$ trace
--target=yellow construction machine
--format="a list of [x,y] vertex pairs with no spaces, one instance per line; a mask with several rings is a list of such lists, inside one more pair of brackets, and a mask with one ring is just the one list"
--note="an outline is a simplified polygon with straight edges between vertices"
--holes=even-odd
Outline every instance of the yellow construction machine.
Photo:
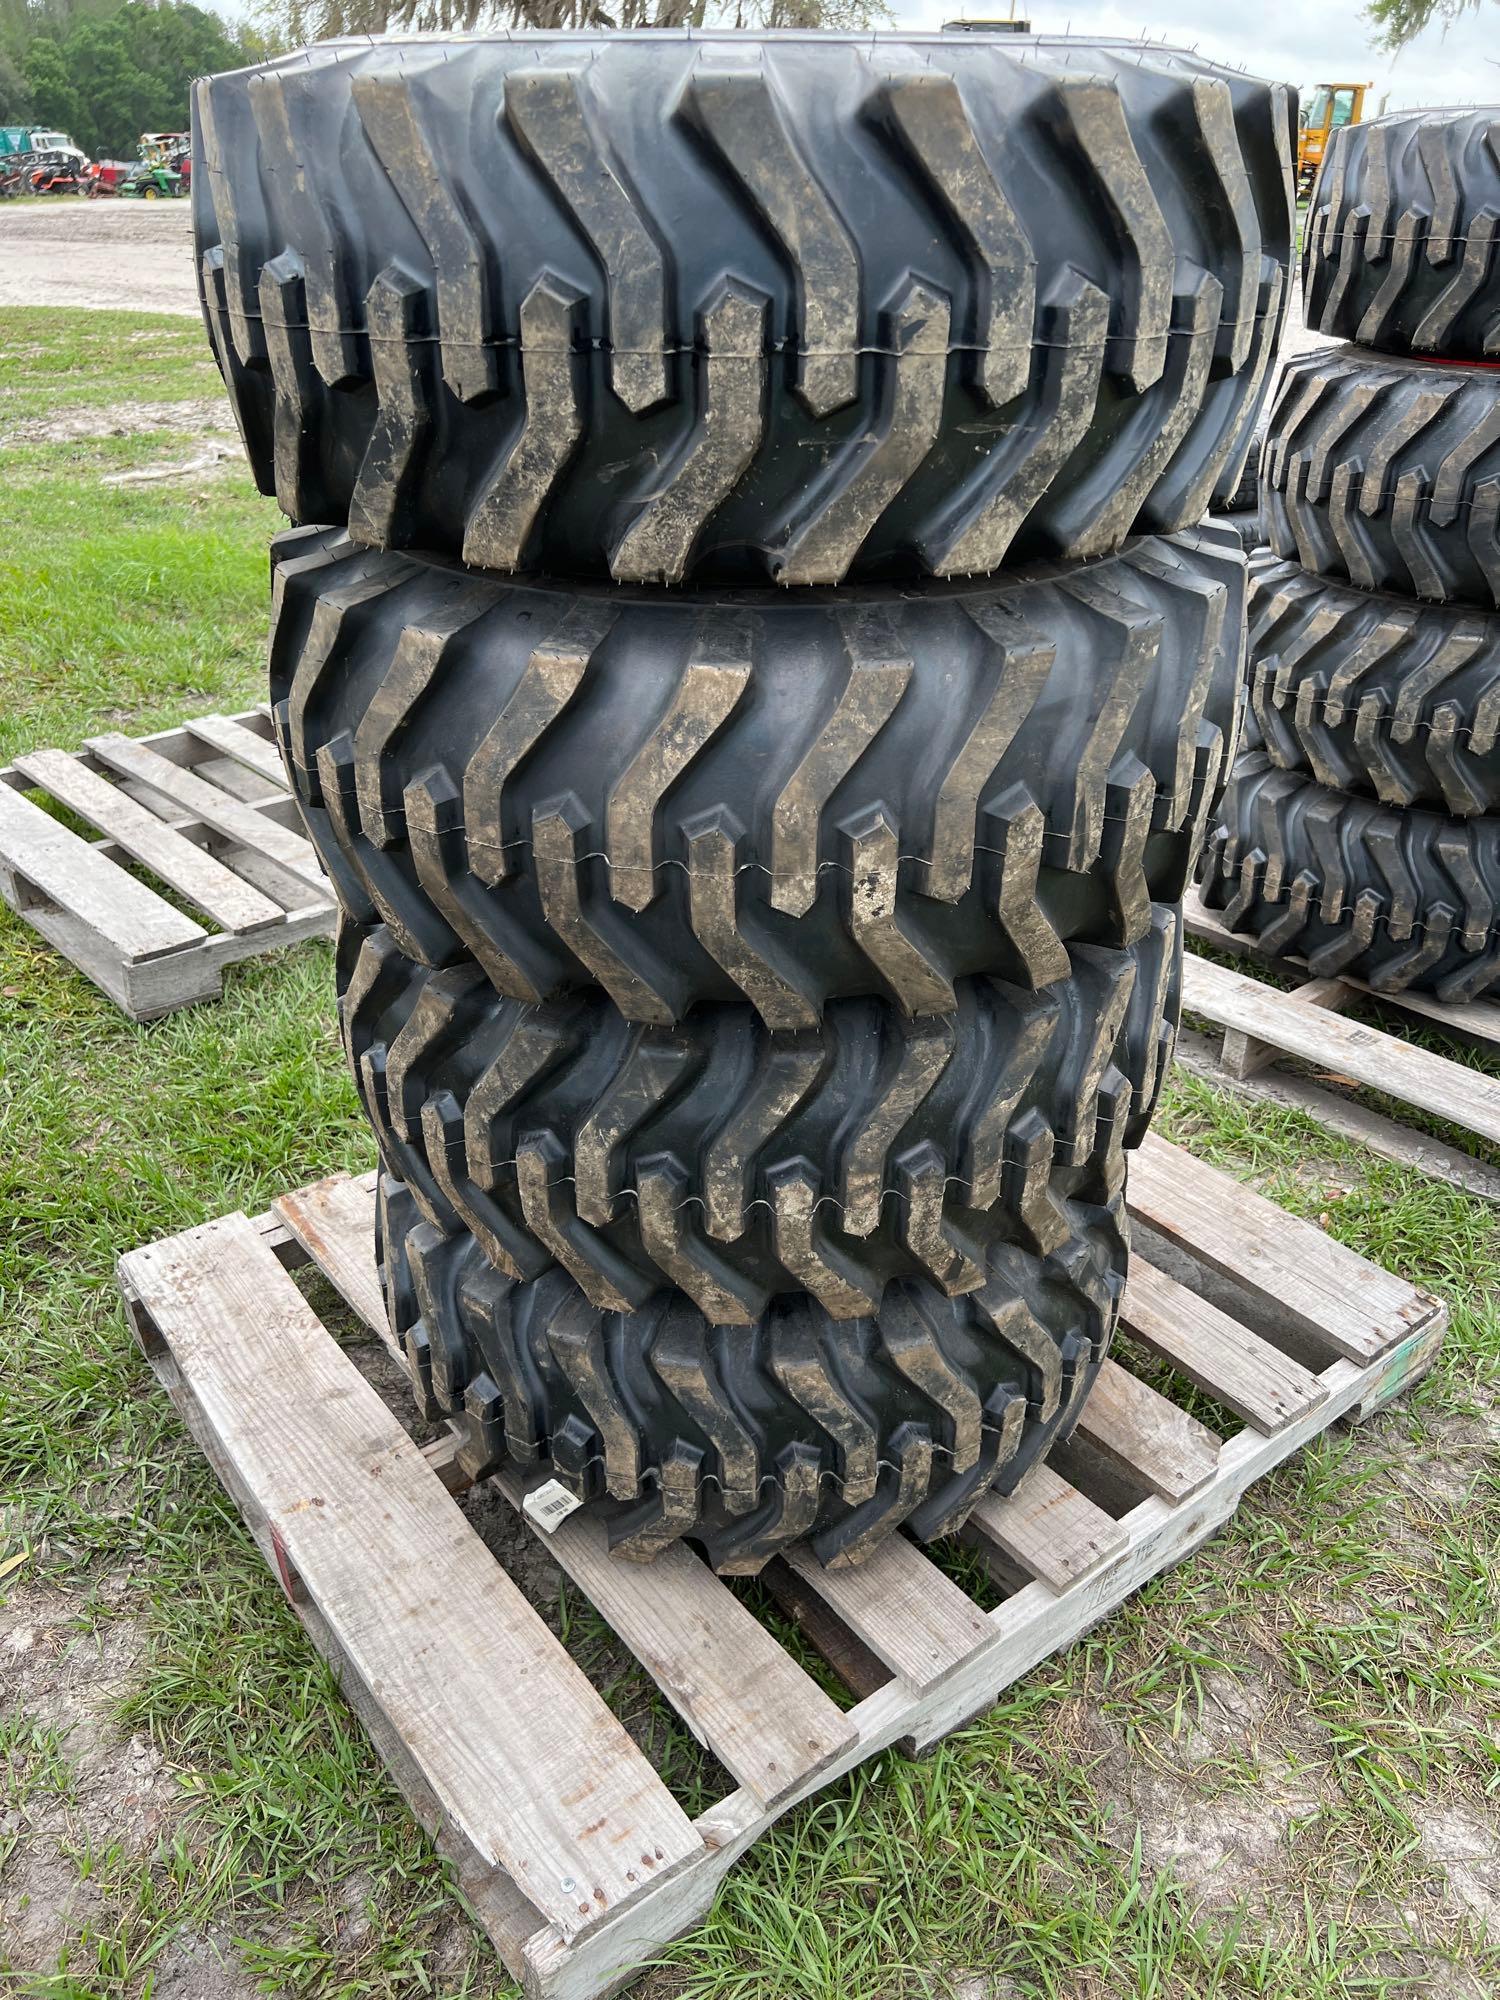
[[1366,94],[1373,86],[1368,83],[1323,83],[1315,86],[1303,104],[1299,119],[1297,184],[1299,198],[1310,196],[1324,157],[1326,146],[1333,132],[1344,126],[1362,122]]

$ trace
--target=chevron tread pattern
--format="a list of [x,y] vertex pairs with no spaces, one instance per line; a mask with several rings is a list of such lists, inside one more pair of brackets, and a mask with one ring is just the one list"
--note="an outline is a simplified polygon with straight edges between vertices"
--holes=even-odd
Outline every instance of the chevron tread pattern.
[[1492,370],[1443,365],[1342,348],[1295,358],[1286,364],[1268,426],[1263,507],[1268,540],[1277,553],[1320,575],[1344,577],[1366,591],[1388,591],[1437,603],[1500,608],[1500,375]]
[[1372,795],[1389,806],[1434,806],[1458,818],[1500,809],[1500,616],[1368,593],[1309,573],[1265,551],[1251,559],[1248,689],[1261,743],[1277,766],[1312,774],[1323,786]]
[[1063,1197],[1109,1198],[1123,1182],[1123,1150],[1143,1137],[1171,1053],[1179,1014],[1180,918],[1173,907],[1156,907],[1145,937],[1125,951],[1075,947],[1066,978],[1039,993],[983,979],[960,982],[954,1017],[911,1024],[880,1000],[834,1001],[817,1029],[768,1032],[744,1004],[699,1008],[686,1026],[668,1030],[628,1023],[597,993],[537,1008],[495,997],[480,967],[466,962],[434,973],[404,957],[384,926],[341,939],[341,1020],[347,1055],[387,1163],[435,1226],[470,1229],[511,1277],[560,1261],[594,1305],[638,1303],[664,1281],[677,1285],[716,1323],[749,1325],[777,1295],[810,1288],[834,1317],[860,1316],[895,1278],[923,1279],[949,1295],[974,1288],[995,1242],[1046,1247]]
[[1500,119],[1492,108],[1399,113],[1341,129],[1331,138],[1309,209],[1304,236],[1304,311],[1307,328],[1392,353],[1478,361],[1500,355],[1500,296],[1495,281],[1500,243]]
[[524,1002],[598,985],[629,1020],[669,1027],[698,1003],[749,1000],[773,1028],[812,1029],[832,997],[876,994],[914,1019],[954,1012],[956,981],[983,972],[1034,990],[1067,973],[1067,945],[1129,946],[1147,932],[1152,904],[1181,894],[1232,750],[1242,652],[1244,557],[1231,531],[1209,523],[1192,537],[1143,541],[1093,566],[922,592],[724,593],[712,602],[660,592],[592,591],[475,577],[453,566],[358,550],[336,533],[290,535],[278,549],[271,673],[273,712],[294,789],[351,917],[386,921],[404,952],[434,967],[474,959],[502,995]]
[[1113,1332],[1124,1287],[1127,1245],[1123,1198],[1061,1200],[1056,1238],[1045,1252],[997,1245],[973,1290],[951,1299],[929,1287],[894,1283],[858,1321],[836,1320],[812,1297],[781,1298],[752,1326],[717,1324],[686,1297],[660,1289],[632,1308],[593,1306],[558,1265],[523,1279],[497,1271],[473,1233],[434,1226],[399,1179],[384,1175],[378,1196],[377,1247],[390,1322],[406,1357],[420,1409],[456,1421],[462,1466],[479,1478],[503,1462],[543,1467],[606,1524],[611,1549],[624,1559],[649,1560],[674,1541],[690,1536],[720,1573],[750,1574],[801,1541],[830,1568],[860,1563],[899,1525],[925,1541],[955,1530],[987,1489],[1007,1493],[1074,1423]]
[[204,310],[257,479],[296,522],[343,520],[366,546],[422,548],[501,571],[655,581],[824,583],[986,573],[1021,560],[1109,551],[1133,530],[1176,532],[1240,482],[1285,312],[1293,235],[1288,92],[1166,49],[890,35],[867,42],[745,45],[702,33],[636,39],[559,34],[545,49],[485,36],[393,48],[342,42],[197,86],[194,212]]
[[1500,818],[1489,816],[1460,820],[1427,811],[1393,808],[1320,785],[1299,773],[1282,770],[1260,751],[1240,758],[1203,857],[1202,897],[1233,930],[1252,936],[1269,952],[1304,958],[1316,976],[1356,976],[1382,992],[1427,991],[1454,1003],[1478,997],[1500,984],[1500,934],[1493,895],[1500,880]]

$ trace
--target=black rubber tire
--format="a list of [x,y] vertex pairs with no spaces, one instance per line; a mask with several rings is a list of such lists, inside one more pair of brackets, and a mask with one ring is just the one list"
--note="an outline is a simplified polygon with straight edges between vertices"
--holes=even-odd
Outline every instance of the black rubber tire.
[[340,939],[341,1020],[347,1053],[388,1170],[407,1183],[429,1222],[474,1233],[497,1268],[528,1278],[559,1262],[599,1308],[637,1309],[663,1284],[676,1285],[715,1323],[752,1323],[775,1296],[808,1291],[837,1319],[870,1313],[890,1281],[917,1278],[953,1295],[980,1284],[987,1251],[998,1240],[1050,1251],[1065,1231],[1056,1196],[1108,1199],[1124,1180],[1123,1148],[1142,1139],[1172,1048],[1180,1012],[1181,925],[1176,909],[1157,907],[1146,938],[1125,952],[1075,946],[1068,976],[1037,995],[984,979],[959,981],[955,1016],[911,1025],[881,999],[832,1001],[818,1029],[767,1031],[746,1004],[706,1005],[673,1030],[630,1025],[597,990],[538,1008],[496,997],[477,964],[432,973],[402,956],[384,926]]
[[500,1275],[468,1232],[444,1233],[425,1220],[399,1180],[381,1178],[376,1239],[391,1324],[407,1356],[421,1409],[458,1420],[463,1468],[481,1478],[502,1463],[546,1470],[603,1521],[616,1554],[644,1561],[686,1536],[720,1572],[749,1574],[801,1541],[828,1566],[858,1564],[901,1524],[924,1541],[955,1530],[988,1487],[1004,1494],[1074,1425],[1113,1330],[1124,1285],[1128,1240],[1122,1196],[1099,1205],[1064,1199],[1065,1238],[1049,1256],[997,1245],[982,1290],[953,1300],[924,1285],[889,1286],[876,1314],[837,1322],[807,1296],[778,1300],[754,1326],[712,1326],[685,1296],[662,1290],[637,1312],[599,1312],[559,1267],[519,1283]]
[[1500,930],[1496,923],[1494,888],[1500,881],[1500,818],[1458,820],[1419,810],[1392,809],[1280,769],[1260,752],[1239,759],[1204,859],[1201,899],[1235,931],[1251,935],[1270,953],[1304,958],[1315,975],[1358,977],[1380,992],[1429,991],[1451,1002],[1476,998],[1500,982]]
[[1216,524],[1233,532],[1248,555],[1264,547],[1265,541],[1261,513],[1257,505],[1244,510],[1218,514],[1212,517]]
[[1232,488],[1215,496],[1211,512],[1220,518],[1235,519],[1255,516],[1259,506],[1261,489],[1260,464],[1265,441],[1265,431],[1263,427],[1256,431],[1237,479]]
[[1278,553],[1319,574],[1344,577],[1365,590],[1386,590],[1435,602],[1500,607],[1500,371],[1380,355],[1343,346],[1294,358],[1284,366],[1268,431],[1263,499],[1268,541]]
[[1500,226],[1500,133],[1493,108],[1405,111],[1338,130],[1331,138],[1304,229],[1304,315],[1307,328],[1397,354],[1423,354],[1475,361],[1500,354],[1500,295],[1495,282],[1496,233]]
[[629,1019],[667,1026],[701,1002],[751,999],[772,1027],[811,1028],[828,998],[876,993],[917,1016],[952,1012],[954,979],[985,972],[1033,989],[1067,973],[1065,942],[1128,945],[1149,927],[1152,902],[1180,897],[1231,754],[1241,672],[1244,558],[1231,531],[1212,526],[1170,542],[1148,540],[1098,564],[922,589],[689,594],[483,579],[452,565],[354,549],[333,530],[280,538],[270,686],[282,749],[311,833],[353,919],[387,922],[404,952],[434,967],[476,957],[498,991],[529,1002],[584,985],[601,986]]
[[1262,743],[1281,768],[1311,772],[1324,786],[1372,795],[1391,806],[1431,805],[1461,818],[1500,809],[1500,615],[1417,603],[1315,576],[1267,551],[1251,558],[1249,692]]
[[697,32],[337,42],[196,85],[194,215],[204,313],[258,481],[296,522],[343,520],[362,544],[418,547],[492,570],[638,581],[830,583],[983,573],[1038,557],[1106,553],[1131,533],[1188,527],[1239,477],[1282,328],[1293,244],[1290,92],[1163,48],[974,36],[728,38]]

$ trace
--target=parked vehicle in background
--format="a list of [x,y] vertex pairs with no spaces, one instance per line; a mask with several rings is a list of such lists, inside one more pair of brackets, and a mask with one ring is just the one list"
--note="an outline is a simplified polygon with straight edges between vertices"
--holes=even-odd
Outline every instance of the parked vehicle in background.
[[56,151],[35,155],[26,162],[22,170],[23,185],[18,192],[42,195],[76,195],[86,191],[88,162],[85,157],[70,151]]
[[0,127],[0,166],[19,158],[61,155],[71,156],[80,168],[87,165],[87,154],[67,133],[51,129],[21,126]]
[[1309,196],[1318,175],[1331,134],[1345,126],[1361,123],[1365,100],[1371,84],[1326,83],[1316,85],[1302,108],[1299,119],[1298,154],[1298,198]]

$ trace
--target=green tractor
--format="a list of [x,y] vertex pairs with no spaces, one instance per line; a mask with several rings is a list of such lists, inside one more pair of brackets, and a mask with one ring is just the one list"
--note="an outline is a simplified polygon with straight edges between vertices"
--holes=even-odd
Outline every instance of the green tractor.
[[187,190],[182,173],[162,162],[139,161],[124,180],[120,182],[117,191],[120,197],[150,200],[174,198],[185,194]]

